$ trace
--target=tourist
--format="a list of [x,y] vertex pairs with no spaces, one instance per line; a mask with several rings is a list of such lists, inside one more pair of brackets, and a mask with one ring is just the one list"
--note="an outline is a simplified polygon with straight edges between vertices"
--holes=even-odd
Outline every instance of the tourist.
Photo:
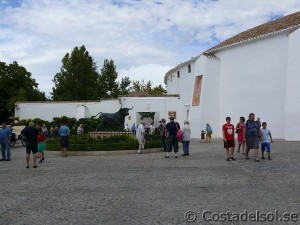
[[136,126],[134,122],[133,125],[131,126],[131,130],[135,135],[136,133]]
[[0,159],[0,161],[10,161],[11,159],[10,145],[12,132],[11,128],[7,126],[6,122],[2,122],[2,128],[0,130],[0,137],[1,147],[2,159]]
[[167,142],[166,138],[167,134],[166,125],[166,121],[165,119],[161,119],[158,129],[161,139],[161,142],[163,149],[164,152],[167,152]]
[[138,127],[136,132],[136,136],[138,140],[139,144],[138,153],[140,154],[142,149],[144,149],[145,141],[145,122],[142,122]]
[[66,121],[63,121],[63,125],[60,127],[59,132],[60,138],[61,154],[62,157],[66,157],[68,156],[67,151],[68,147],[69,149],[70,144],[69,137],[70,133],[70,129],[69,128],[66,124]]
[[178,140],[176,136],[177,131],[180,130],[180,126],[179,123],[174,121],[175,119],[174,117],[170,117],[170,121],[166,126],[166,127],[168,134],[168,141],[167,152],[165,156],[165,158],[169,158],[169,153],[172,152],[172,148],[174,149],[175,157],[176,158],[178,158]]
[[39,134],[38,130],[34,127],[34,123],[32,122],[30,122],[28,127],[24,130],[24,135],[26,139],[26,164],[27,164],[26,168],[29,168],[30,155],[32,152],[33,162],[33,168],[37,168],[36,161],[36,154],[38,151],[38,141],[37,139]]
[[255,156],[254,160],[255,162],[259,162],[260,161],[258,157],[259,145],[259,140],[261,136],[260,126],[258,122],[256,121],[255,120],[255,115],[254,113],[250,113],[247,121],[244,128],[244,139],[246,142],[246,160],[250,159],[249,158],[249,153],[251,149],[254,149],[254,156]]
[[155,132],[155,127],[153,121],[150,125],[149,130],[149,134],[153,135]]
[[201,138],[200,142],[203,143],[205,139],[205,131],[203,130],[201,130]]
[[78,128],[77,129],[77,134],[79,135],[83,135],[84,133],[83,124],[80,124]]
[[223,135],[224,147],[226,149],[226,153],[227,161],[230,161],[230,159],[233,161],[235,161],[235,158],[233,157],[235,144],[234,137],[234,126],[235,125],[231,124],[231,119],[230,117],[226,117],[226,123],[223,125],[222,130]]
[[47,137],[49,133],[47,128],[45,124],[43,124],[42,129],[42,131],[45,135]]
[[189,121],[184,121],[183,132],[184,133],[183,138],[182,144],[183,148],[183,155],[181,156],[188,156],[189,154],[189,148],[190,140],[191,130],[189,125]]
[[270,146],[270,142],[273,142],[272,136],[270,131],[271,130],[267,129],[267,123],[265,122],[262,123],[261,134],[262,132],[261,147],[262,158],[263,160],[265,159],[264,154],[266,148],[268,155],[268,160],[271,160],[271,156],[270,153],[271,149]]
[[211,141],[212,129],[211,127],[207,122],[206,127],[206,141],[209,142]]
[[242,148],[242,154],[245,155],[245,146],[244,133],[245,119],[244,117],[240,117],[240,120],[236,127],[236,130],[238,142],[238,148],[237,152],[239,153],[240,151],[241,146]]
[[41,163],[45,160],[44,159],[45,143],[46,137],[45,133],[41,130],[43,129],[40,129],[39,132],[37,139],[38,143],[38,158],[40,159],[39,162],[40,163]]

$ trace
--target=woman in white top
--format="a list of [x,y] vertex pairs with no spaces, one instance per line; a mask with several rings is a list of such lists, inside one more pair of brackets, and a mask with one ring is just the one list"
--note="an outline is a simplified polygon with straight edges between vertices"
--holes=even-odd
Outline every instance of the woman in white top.
[[183,149],[183,155],[181,156],[188,156],[189,154],[189,148],[190,140],[191,130],[189,124],[189,122],[188,121],[184,121],[184,125],[182,131],[183,129],[184,134],[182,143]]

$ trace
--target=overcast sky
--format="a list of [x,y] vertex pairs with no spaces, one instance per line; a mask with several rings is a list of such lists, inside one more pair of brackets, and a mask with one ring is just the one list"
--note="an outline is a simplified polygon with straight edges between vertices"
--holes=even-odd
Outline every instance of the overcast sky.
[[269,21],[300,10],[300,0],[294,0],[152,0],[0,0],[0,61],[10,63],[16,61],[32,73],[32,77],[39,83],[39,89],[48,95],[52,90],[53,84],[52,80],[55,74],[60,71],[62,58],[76,46],[84,45],[97,64],[99,73],[102,67],[104,59],[114,59],[120,79],[126,75],[132,80],[151,80],[155,86],[163,83],[164,75],[168,70],[228,38],[245,30]]

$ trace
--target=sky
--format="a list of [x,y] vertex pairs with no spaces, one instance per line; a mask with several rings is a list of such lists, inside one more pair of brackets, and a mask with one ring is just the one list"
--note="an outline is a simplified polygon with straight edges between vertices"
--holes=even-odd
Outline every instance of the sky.
[[164,86],[164,76],[168,70],[189,59],[200,54],[211,47],[241,32],[253,27],[300,10],[300,0],[156,0],[4,0],[0,0],[0,61],[10,64],[15,60],[28,71],[39,85],[39,89],[49,96],[53,86],[53,77],[59,72],[62,65],[61,61],[66,53],[71,53],[74,47],[84,45],[96,63],[100,73],[105,58],[114,60],[118,74],[118,82],[123,77],[127,76],[132,80],[151,80],[154,86],[161,84]]

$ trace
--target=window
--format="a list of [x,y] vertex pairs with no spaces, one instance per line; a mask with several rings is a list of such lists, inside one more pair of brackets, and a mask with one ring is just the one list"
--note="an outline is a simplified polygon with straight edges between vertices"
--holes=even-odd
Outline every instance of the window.
[[191,65],[189,63],[188,68],[188,73],[191,73]]
[[177,77],[180,78],[180,71],[177,71]]

